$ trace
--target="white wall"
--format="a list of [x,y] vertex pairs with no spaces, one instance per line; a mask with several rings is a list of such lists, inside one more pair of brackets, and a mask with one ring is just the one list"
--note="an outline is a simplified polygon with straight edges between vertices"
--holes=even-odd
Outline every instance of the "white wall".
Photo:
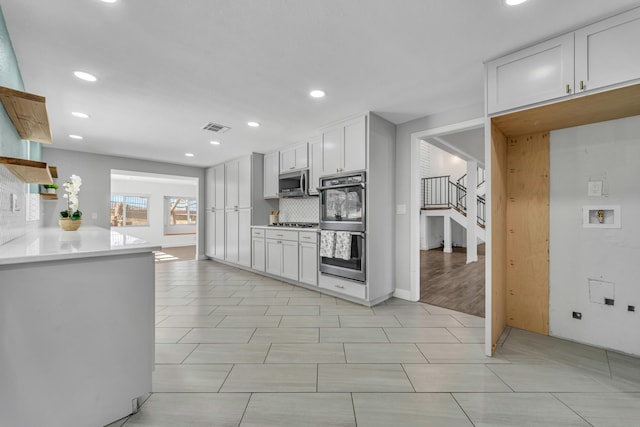
[[[440,216],[429,216],[421,215],[421,250],[428,250],[441,247],[444,240],[444,217]],[[451,232],[452,246],[459,247],[466,247],[466,229],[456,222],[451,220]]]
[[449,175],[452,182],[456,182],[460,178],[467,173],[466,161],[435,146],[427,143],[428,146],[427,153],[430,157],[430,168],[431,176],[444,176]]
[[[550,335],[613,349],[636,355],[640,355],[640,237],[640,116],[551,132],[550,196]],[[621,205],[621,229],[582,228],[582,205]],[[613,282],[615,286],[615,305],[611,306],[590,302],[588,278]],[[588,180],[603,180],[604,192],[603,197],[588,197],[587,192]],[[572,311],[582,312],[582,320],[572,319]],[[633,313],[627,311],[627,305],[634,305],[637,311]]]
[[[172,182],[170,176],[164,176],[166,180],[161,179],[155,180],[145,180],[146,177],[138,177],[134,175],[127,179],[120,174],[111,176],[111,194],[138,195],[149,197],[148,214],[149,226],[131,227],[115,227],[111,229],[126,231],[126,233],[163,247],[187,246],[196,244],[196,234],[164,235],[164,225],[165,219],[164,196],[177,196],[193,198],[197,199],[198,184],[195,179],[191,182],[176,180]],[[205,219],[198,217],[198,222]]]
[[476,104],[471,106],[461,107],[451,111],[432,115],[405,123],[397,126],[396,139],[396,161],[395,204],[406,206],[406,213],[397,214],[395,224],[396,233],[395,238],[395,258],[396,266],[395,283],[396,289],[400,291],[398,295],[409,295],[411,271],[410,265],[411,241],[410,213],[412,208],[418,209],[418,206],[414,207],[410,205],[412,176],[411,171],[411,134],[417,132],[462,122],[484,116],[484,108],[482,104]]

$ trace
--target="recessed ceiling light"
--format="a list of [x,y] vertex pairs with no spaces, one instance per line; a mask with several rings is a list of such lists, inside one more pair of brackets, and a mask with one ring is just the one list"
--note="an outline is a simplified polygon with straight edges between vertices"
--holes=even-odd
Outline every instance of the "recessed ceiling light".
[[86,81],[93,82],[97,81],[97,77],[89,73],[81,71],[74,71],[74,75],[78,78]]
[[518,5],[523,3],[528,0],[505,0],[505,3],[510,6]]
[[210,141],[210,144],[215,145],[219,145],[222,143],[219,141]]
[[194,154],[189,152],[188,152],[184,154],[186,155],[184,156],[189,157],[194,157]]
[[80,112],[72,112],[71,114],[76,117],[83,118],[89,118],[90,116],[88,114]]
[[109,3],[114,3],[118,1],[116,0],[101,0],[102,2]]
[[83,138],[83,136],[72,134],[70,134],[69,137],[73,139],[80,140],[84,139]]
[[310,96],[314,98],[320,98],[324,97],[326,93],[324,91],[320,90],[313,90],[310,92]]
[[247,125],[251,127],[259,127],[261,123],[255,122],[251,121],[253,122],[248,122]]

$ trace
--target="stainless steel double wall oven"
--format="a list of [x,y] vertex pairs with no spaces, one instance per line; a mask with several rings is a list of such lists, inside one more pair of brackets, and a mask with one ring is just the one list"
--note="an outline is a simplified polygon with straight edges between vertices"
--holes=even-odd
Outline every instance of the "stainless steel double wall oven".
[[318,189],[320,197],[320,230],[346,233],[350,234],[350,255],[341,257],[330,257],[322,256],[320,260],[320,273],[362,282],[366,280],[365,268],[366,262],[365,252],[366,224],[365,208],[366,204],[366,172],[361,171],[321,177]]

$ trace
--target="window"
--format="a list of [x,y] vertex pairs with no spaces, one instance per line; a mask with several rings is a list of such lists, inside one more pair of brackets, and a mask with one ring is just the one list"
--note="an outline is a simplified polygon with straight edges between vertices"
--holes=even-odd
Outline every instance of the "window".
[[117,227],[132,226],[148,226],[148,207],[149,197],[145,196],[112,194],[110,207],[111,213],[111,226]]
[[165,221],[164,234],[195,234],[197,222],[197,203],[196,198],[171,196],[165,196]]

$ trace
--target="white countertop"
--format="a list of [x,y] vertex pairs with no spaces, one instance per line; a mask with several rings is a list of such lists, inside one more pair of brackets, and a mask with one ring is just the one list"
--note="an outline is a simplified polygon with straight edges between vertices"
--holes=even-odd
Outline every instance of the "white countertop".
[[160,249],[160,247],[135,237],[122,233],[112,231],[108,229],[90,226],[82,226],[78,231],[64,231],[57,227],[39,228],[29,232],[25,235],[0,246],[0,265],[5,265],[36,262],[105,256],[110,256],[137,253],[149,252]]
[[251,228],[267,229],[274,230],[283,230],[302,231],[306,231],[315,232],[319,231],[319,227],[306,227],[308,228],[300,227],[290,227],[280,226],[258,225],[252,225]]

